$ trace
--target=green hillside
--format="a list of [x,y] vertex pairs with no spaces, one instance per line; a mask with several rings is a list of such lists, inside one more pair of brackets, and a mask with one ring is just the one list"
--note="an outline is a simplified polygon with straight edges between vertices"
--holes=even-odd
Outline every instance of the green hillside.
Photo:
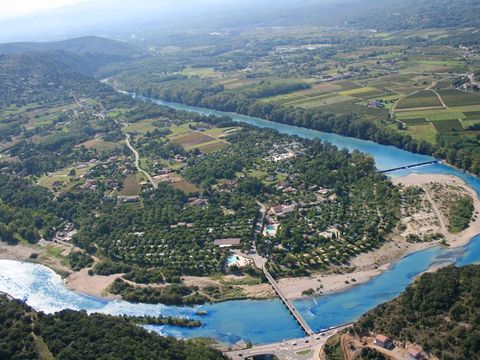
[[354,327],[356,333],[363,335],[369,332],[385,334],[397,341],[417,343],[426,351],[440,359],[462,360],[467,359],[480,359],[480,266],[472,265],[460,268],[450,267],[444,268],[435,273],[424,274],[419,280],[409,287],[397,298],[374,309],[361,317]]

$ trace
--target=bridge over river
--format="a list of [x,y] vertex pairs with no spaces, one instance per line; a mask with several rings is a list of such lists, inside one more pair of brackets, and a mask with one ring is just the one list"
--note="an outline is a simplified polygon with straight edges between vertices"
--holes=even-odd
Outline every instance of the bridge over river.
[[415,164],[398,167],[384,170],[380,170],[376,172],[382,174],[384,173],[387,173],[399,170],[411,169],[417,167],[425,165],[437,164],[441,162],[437,160],[433,160],[435,161],[429,161]]
[[310,327],[297,310],[293,304],[285,295],[277,283],[269,272],[263,266],[263,271],[267,279],[277,294],[280,298],[282,302],[287,308],[288,310],[295,319],[307,336],[311,336],[314,335],[314,331]]

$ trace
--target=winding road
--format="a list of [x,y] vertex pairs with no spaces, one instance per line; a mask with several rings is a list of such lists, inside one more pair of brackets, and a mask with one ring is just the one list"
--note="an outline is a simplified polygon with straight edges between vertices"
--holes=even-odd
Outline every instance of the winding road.
[[133,152],[135,159],[134,164],[138,171],[145,175],[154,188],[157,189],[158,187],[157,183],[155,182],[153,178],[148,172],[141,168],[140,164],[140,160],[138,151],[134,149],[130,142],[130,134],[126,134],[126,136],[125,141],[128,148]]

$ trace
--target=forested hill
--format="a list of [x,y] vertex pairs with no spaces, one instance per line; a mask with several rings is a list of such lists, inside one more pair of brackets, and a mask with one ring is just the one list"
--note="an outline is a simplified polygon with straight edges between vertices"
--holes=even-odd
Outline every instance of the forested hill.
[[66,40],[51,42],[17,42],[0,44],[0,54],[17,54],[30,52],[49,51],[65,51],[80,55],[89,54],[121,55],[126,56],[130,55],[139,49],[129,43],[103,37],[93,36],[86,36]]
[[93,75],[99,67],[116,62],[127,61],[134,57],[142,56],[142,51],[132,44],[102,37],[91,36],[77,38],[54,42],[20,42],[0,44],[0,55],[9,55],[18,56],[26,54],[35,57],[57,64],[62,65],[70,70],[84,74]]
[[345,12],[345,22],[350,26],[361,28],[368,28],[391,31],[400,30],[434,28],[455,27],[459,26],[470,27],[475,27],[479,26],[480,22],[478,15],[480,11],[480,2],[476,0],[391,0],[384,1],[371,0],[361,2],[358,7],[358,12]]
[[382,333],[398,341],[406,341],[416,343],[422,346],[425,351],[430,353],[440,359],[460,360],[467,359],[473,360],[480,359],[480,265],[472,265],[460,268],[450,267],[441,269],[435,273],[429,273],[425,274],[402,294],[395,299],[378,307],[364,315],[356,324],[354,328],[355,332],[363,335],[369,331],[376,333]]
[[68,360],[87,359],[121,359],[206,360],[226,359],[221,353],[211,349],[201,342],[197,341],[181,341],[170,338],[161,337],[145,330],[127,319],[95,314],[91,315],[81,312],[66,310],[54,315],[46,315],[42,313],[37,313],[19,301],[11,301],[4,296],[0,296],[0,359],[47,359],[51,358]]
[[108,97],[116,93],[108,86],[102,84],[90,77],[81,74],[72,70],[73,64],[62,64],[58,58],[52,57],[39,53],[25,54],[0,55],[0,106],[5,108],[11,105],[15,104],[19,107],[32,103],[43,104],[53,107],[59,101],[72,97],[72,92],[78,96],[82,94],[89,96],[96,94],[103,97]]

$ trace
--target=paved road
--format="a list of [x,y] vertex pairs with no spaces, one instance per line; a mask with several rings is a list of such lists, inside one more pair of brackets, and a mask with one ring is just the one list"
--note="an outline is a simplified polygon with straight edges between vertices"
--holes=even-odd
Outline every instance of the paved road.
[[[272,354],[283,360],[305,360],[314,359],[319,350],[324,346],[328,338],[345,329],[351,326],[351,324],[347,324],[321,333],[302,338],[264,345],[255,346],[248,349],[226,352],[225,354],[231,359],[242,360],[249,357],[267,354]],[[297,354],[310,349],[310,354],[305,355]]]
[[143,173],[147,178],[155,189],[159,188],[157,184],[154,180],[151,175],[140,167],[140,160],[138,152],[136,151],[130,143],[130,134],[126,134],[126,138],[125,139],[127,147],[133,152],[135,159],[135,166],[139,172]]

